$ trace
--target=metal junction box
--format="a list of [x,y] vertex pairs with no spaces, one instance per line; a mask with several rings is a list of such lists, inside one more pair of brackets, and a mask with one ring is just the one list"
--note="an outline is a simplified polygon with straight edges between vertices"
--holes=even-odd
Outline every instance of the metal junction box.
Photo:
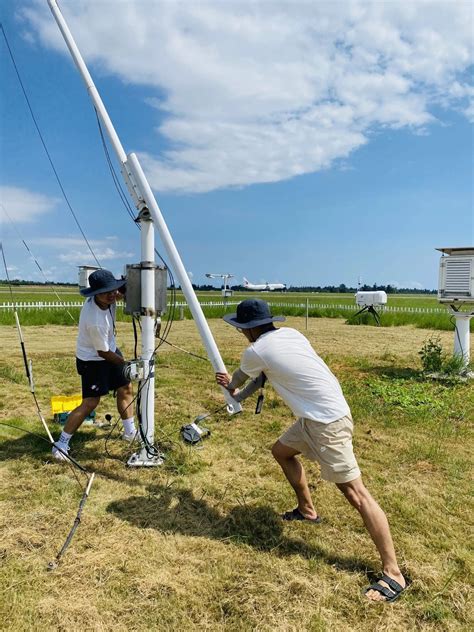
[[438,248],[443,254],[440,260],[439,271],[439,276],[438,299],[440,302],[451,303],[459,302],[470,303],[474,303],[474,248]]
[[[141,278],[142,264],[128,264],[125,269],[126,283],[126,291],[124,313],[139,315],[142,313],[141,299]],[[166,312],[167,304],[167,285],[168,271],[166,267],[158,266],[151,262],[147,267],[153,267],[155,274],[155,306],[156,316]],[[150,308],[153,306],[144,306]]]

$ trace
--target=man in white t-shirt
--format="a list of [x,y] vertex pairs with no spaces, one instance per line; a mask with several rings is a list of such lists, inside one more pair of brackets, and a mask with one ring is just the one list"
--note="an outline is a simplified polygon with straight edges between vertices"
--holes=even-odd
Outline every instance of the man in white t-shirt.
[[[296,508],[283,514],[282,519],[289,521],[306,521],[316,525],[322,521],[314,507],[303,467],[297,456],[302,454],[309,459],[320,463],[322,479],[335,483],[347,499],[359,512],[381,558],[383,571],[381,578],[364,592],[369,599],[376,601],[395,601],[407,585],[398,565],[387,519],[383,511],[373,498],[363,483],[352,445],[353,424],[350,410],[338,381],[304,336],[293,328],[275,328],[273,322],[286,320],[282,317],[272,317],[267,303],[259,299],[249,299],[238,304],[236,314],[224,315],[224,320],[238,329],[251,344],[243,353],[240,366],[232,376],[226,373],[216,373],[216,382],[229,390],[236,401],[241,401],[263,386],[267,379],[298,419],[273,445],[272,453],[294,490],[298,501]],[[238,390],[249,378],[253,380],[242,390]]]
[[82,295],[88,297],[81,310],[76,350],[76,367],[82,381],[82,403],[70,413],[60,436],[52,448],[52,454],[58,460],[66,460],[69,449],[69,441],[74,433],[81,425],[86,417],[92,413],[98,405],[101,397],[111,391],[116,391],[117,408],[122,420],[124,431],[121,437],[127,441],[134,441],[136,434],[133,412],[133,391],[129,380],[124,373],[124,359],[116,344],[115,335],[115,304],[120,290],[124,288],[126,282],[122,279],[115,279],[111,271],[100,269],[93,272],[88,279],[91,286],[80,291]]

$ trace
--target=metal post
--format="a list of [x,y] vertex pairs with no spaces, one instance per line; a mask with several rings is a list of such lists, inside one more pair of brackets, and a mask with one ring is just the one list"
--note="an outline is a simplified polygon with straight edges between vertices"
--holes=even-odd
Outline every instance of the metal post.
[[454,316],[455,320],[454,355],[459,356],[463,358],[463,366],[467,367],[470,360],[470,319],[474,316],[474,312],[461,312],[449,307],[450,313]]
[[[180,284],[184,295],[194,319],[211,364],[216,372],[227,372],[220,354],[186,271],[158,205],[136,155],[132,152],[128,157],[128,166],[143,196],[154,222]],[[227,405],[228,412],[232,414],[242,411],[241,405],[234,400],[226,389],[222,389]]]
[[[226,372],[225,366],[193,289],[190,281],[154,196],[135,155],[131,154],[128,161],[123,147],[77,46],[55,0],[47,1],[73,59],[84,81],[95,108],[106,130],[113,148],[121,165],[121,171],[128,189],[137,208],[142,211],[146,203],[175,272],[194,318],[209,358],[215,371]],[[227,404],[228,412],[232,414],[242,411],[241,405],[234,400],[226,390],[222,388]],[[142,356],[145,360],[150,346],[146,334],[142,339]],[[151,303],[151,294],[149,288],[145,291],[149,297],[147,306],[155,310],[154,299]],[[154,256],[147,255],[147,261],[154,261]],[[144,279],[148,279],[150,275],[145,274]],[[151,387],[148,391],[148,396],[151,396]]]
[[130,457],[127,464],[133,467],[150,467],[160,465],[164,462],[162,456],[154,445],[154,430],[155,374],[153,357],[154,353],[154,322],[156,317],[155,306],[155,274],[154,251],[154,236],[153,223],[148,210],[144,209],[140,212],[139,217],[141,228],[141,321],[142,351],[141,358],[144,363],[144,377],[138,383],[140,407],[138,412],[140,421],[141,449]]
[[307,296],[306,301],[306,330],[308,329],[308,325],[309,309],[309,300]]
[[61,32],[72,57],[86,85],[87,90],[102,121],[105,127],[118,158],[121,164],[126,161],[126,154],[123,148],[100,96],[89,73],[86,65],[57,4],[56,0],[48,0],[49,6]]

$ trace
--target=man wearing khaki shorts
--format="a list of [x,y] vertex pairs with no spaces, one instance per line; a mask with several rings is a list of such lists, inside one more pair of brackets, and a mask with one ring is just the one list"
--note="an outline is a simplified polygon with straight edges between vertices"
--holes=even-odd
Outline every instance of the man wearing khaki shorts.
[[[224,320],[242,332],[251,344],[243,353],[240,368],[235,371],[232,377],[226,373],[216,373],[217,383],[228,389],[237,401],[241,401],[261,387],[267,379],[297,417],[296,422],[273,444],[272,453],[295,492],[298,502],[297,508],[283,514],[282,519],[289,521],[304,521],[314,524],[322,522],[313,503],[302,464],[296,456],[301,455],[320,464],[322,479],[336,484],[351,505],[358,510],[381,558],[383,575],[365,591],[367,598],[376,601],[395,601],[406,588],[406,582],[398,565],[387,519],[383,511],[373,498],[363,483],[352,445],[353,424],[350,410],[338,381],[304,336],[296,330],[286,327],[278,329],[272,324],[276,321],[284,321],[284,317],[272,317],[267,303],[259,299],[249,299],[238,304],[236,314],[224,315]],[[249,378],[253,380],[242,390],[238,390]]]

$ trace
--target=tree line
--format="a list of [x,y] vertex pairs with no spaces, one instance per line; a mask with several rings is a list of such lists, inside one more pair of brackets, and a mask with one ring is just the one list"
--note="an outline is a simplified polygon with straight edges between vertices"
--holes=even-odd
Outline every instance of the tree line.
[[[349,286],[342,284],[337,285],[315,286],[292,286],[283,291],[285,292],[324,293],[350,293],[354,294],[357,290],[364,291],[384,291],[388,294],[436,294],[438,290],[432,289],[401,288],[390,285],[380,285],[376,283],[372,285],[365,284],[358,288]],[[43,282],[14,279],[9,282],[5,279],[0,279],[0,285],[23,286],[35,286],[42,287],[59,286],[77,288],[77,283],[59,282]],[[219,289],[215,285],[205,284],[200,285],[192,283],[192,285],[195,291],[215,291]],[[246,292],[253,293],[242,285],[235,285],[230,288],[236,292]],[[178,285],[176,289],[182,289]],[[222,284],[220,289],[224,289]]]
[[[285,292],[318,293],[349,293],[354,294],[358,291],[384,291],[388,294],[437,294],[437,289],[425,289],[401,288],[390,285],[380,285],[375,283],[372,285],[365,284],[357,288],[348,286],[344,284],[320,286],[292,286],[283,291]],[[213,285],[205,284],[201,285],[193,284],[193,288],[197,291],[214,291],[220,289]],[[252,293],[253,291],[241,285],[234,285],[229,288],[236,292],[247,292]],[[223,290],[223,285],[219,288]]]

